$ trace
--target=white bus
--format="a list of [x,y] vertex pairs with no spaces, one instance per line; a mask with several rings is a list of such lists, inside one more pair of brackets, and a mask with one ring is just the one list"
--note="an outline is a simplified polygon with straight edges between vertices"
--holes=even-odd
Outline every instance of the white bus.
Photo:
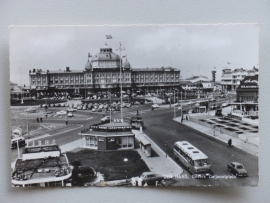
[[202,152],[188,142],[186,141],[179,141],[174,143],[174,155],[175,159],[185,166],[190,174],[203,174],[207,177],[211,174],[212,176],[212,171],[210,170],[210,166],[211,166],[208,162],[208,157]]

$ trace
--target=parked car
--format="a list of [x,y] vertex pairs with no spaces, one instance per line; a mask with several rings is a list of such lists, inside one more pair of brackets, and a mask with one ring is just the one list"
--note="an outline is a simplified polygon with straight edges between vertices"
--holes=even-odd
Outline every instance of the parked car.
[[102,118],[101,119],[101,123],[105,123],[110,122],[110,116],[106,116]]
[[147,185],[149,185],[156,186],[157,184],[162,185],[164,185],[165,184],[164,177],[160,175],[156,174],[152,172],[145,172],[141,175],[142,181],[142,185],[144,185],[146,181]]
[[97,112],[97,108],[93,107],[92,110],[92,112]]
[[30,113],[35,113],[37,111],[36,108],[32,108],[34,107],[30,108],[29,108],[23,111]]
[[74,117],[74,114],[70,112],[69,112],[67,116],[70,117]]
[[60,107],[60,104],[58,103],[54,105],[56,106],[54,107]]
[[73,108],[69,108],[68,107],[67,112],[76,112],[77,110]]
[[139,101],[135,101],[134,104],[135,105],[140,105],[140,102]]
[[210,98],[209,101],[211,102],[215,102],[217,100],[213,98]]
[[242,164],[237,162],[231,162],[231,163],[227,165],[229,171],[234,174],[238,177],[240,176],[247,177],[248,175],[247,171],[246,170]]
[[48,105],[46,104],[44,104],[40,107],[46,107],[47,106],[48,108]]
[[226,102],[222,104],[222,107],[226,107],[229,106],[229,103]]
[[188,104],[189,105],[195,104],[195,102],[191,101],[189,101]]
[[153,108],[159,108],[159,105],[158,104],[154,104],[150,106]]
[[56,105],[52,103],[51,105],[50,103],[50,107],[54,107]]
[[94,104],[90,103],[88,105],[88,109],[91,109],[93,105]]
[[67,111],[62,110],[58,112],[55,113],[58,115],[66,115],[67,113]]
[[98,112],[102,112],[102,109],[100,108],[97,109]]
[[87,108],[87,105],[86,104],[81,108],[84,110],[88,109]]
[[77,110],[82,110],[83,107],[80,105],[78,105],[77,108]]

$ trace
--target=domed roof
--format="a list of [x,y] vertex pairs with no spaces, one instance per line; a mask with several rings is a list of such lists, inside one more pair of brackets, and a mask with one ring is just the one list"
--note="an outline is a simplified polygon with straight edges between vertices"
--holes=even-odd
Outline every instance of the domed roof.
[[130,64],[127,60],[127,58],[124,64],[124,69],[130,69],[131,68]]
[[90,62],[89,63],[89,59],[85,66],[85,70],[88,71],[92,70],[92,66]]
[[100,48],[100,53],[93,55],[92,60],[93,61],[97,61],[104,60],[108,61],[112,60],[116,61],[115,60],[119,61],[120,59],[120,57],[116,54],[112,52],[112,48],[108,48],[106,45],[102,48]]

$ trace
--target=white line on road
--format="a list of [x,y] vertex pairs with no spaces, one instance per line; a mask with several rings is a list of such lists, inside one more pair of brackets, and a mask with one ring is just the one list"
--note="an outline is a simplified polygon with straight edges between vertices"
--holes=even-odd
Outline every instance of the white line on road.
[[50,130],[52,130],[50,128],[41,124],[40,123],[41,126]]
[[61,132],[55,134],[49,135],[51,134],[46,134],[42,136],[36,137],[38,138],[33,138],[25,141],[27,142],[27,143],[32,141],[41,139],[47,137],[53,136],[64,133],[72,131],[80,128],[84,126],[82,125],[79,127],[75,128]]

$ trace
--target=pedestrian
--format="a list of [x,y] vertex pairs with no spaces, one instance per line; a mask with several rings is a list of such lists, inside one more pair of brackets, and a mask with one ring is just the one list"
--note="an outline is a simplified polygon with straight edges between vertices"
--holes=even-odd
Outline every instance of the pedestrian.
[[37,118],[37,122],[39,122],[39,118]]
[[148,186],[147,182],[144,182],[146,183],[142,186],[147,187]]
[[139,175],[138,182],[138,186],[142,186],[142,179]]
[[231,137],[228,141],[229,148],[230,147],[232,146],[232,142]]
[[136,181],[135,177],[132,177],[131,180],[132,186],[136,186]]
[[186,120],[189,120],[189,118],[187,114],[186,116]]
[[42,122],[42,118],[40,118],[40,122]]

